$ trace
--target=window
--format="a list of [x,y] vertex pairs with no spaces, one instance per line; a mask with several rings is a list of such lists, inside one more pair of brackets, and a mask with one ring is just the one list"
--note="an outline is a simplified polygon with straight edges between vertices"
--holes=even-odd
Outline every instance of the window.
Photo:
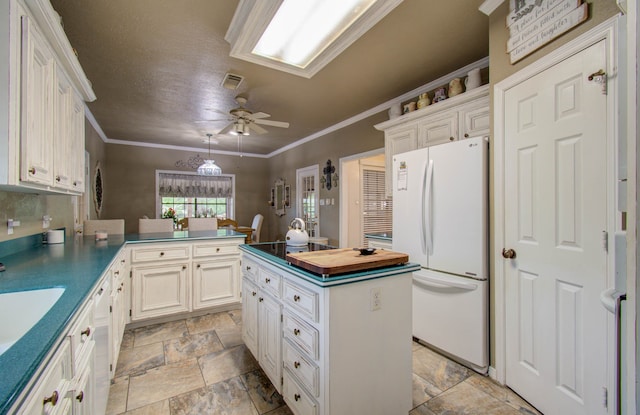
[[297,201],[297,215],[305,221],[307,231],[310,237],[318,236],[319,232],[319,212],[318,207],[319,195],[318,191],[319,175],[319,166],[315,165],[296,170]]
[[164,213],[170,208],[174,210],[178,219],[189,217],[208,217],[235,218],[235,175],[201,176],[196,174],[158,171],[156,175],[157,196],[156,211],[156,217],[163,217]]
[[364,234],[388,232],[392,232],[392,200],[385,197],[385,172],[384,167],[362,166],[362,199],[363,219],[362,223],[363,233],[363,241],[367,242]]

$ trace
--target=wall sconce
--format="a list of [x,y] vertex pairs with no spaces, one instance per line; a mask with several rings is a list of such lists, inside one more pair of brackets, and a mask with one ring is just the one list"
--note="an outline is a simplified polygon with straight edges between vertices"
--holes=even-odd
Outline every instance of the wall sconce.
[[326,177],[323,175],[322,177],[321,175],[320,182],[323,189],[325,188],[325,184],[327,181]]
[[334,173],[332,177],[332,186],[337,188],[338,186],[338,181],[339,177],[337,173]]

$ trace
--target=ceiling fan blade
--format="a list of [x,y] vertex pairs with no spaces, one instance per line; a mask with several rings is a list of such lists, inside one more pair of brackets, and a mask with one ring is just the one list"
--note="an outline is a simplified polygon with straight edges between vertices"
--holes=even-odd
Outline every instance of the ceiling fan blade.
[[264,134],[268,132],[267,130],[259,126],[254,123],[250,123],[249,126],[250,129],[254,131],[258,134]]
[[271,117],[271,115],[263,112],[259,112],[251,114],[250,118],[257,119],[267,118]]
[[263,120],[259,119],[254,121],[257,124],[259,124],[271,126],[283,128],[288,128],[290,123],[286,122],[269,120]]
[[229,117],[222,119],[223,118],[217,119],[197,120],[193,121],[196,123],[204,123],[223,122],[228,122],[232,120]]
[[230,133],[229,132],[232,128],[234,124],[233,122],[226,126],[221,130],[216,134],[220,134],[219,135]]

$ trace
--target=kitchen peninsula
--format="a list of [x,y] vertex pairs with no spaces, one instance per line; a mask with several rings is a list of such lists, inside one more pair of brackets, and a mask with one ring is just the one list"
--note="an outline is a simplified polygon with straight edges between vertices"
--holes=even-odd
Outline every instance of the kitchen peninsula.
[[[96,241],[94,236],[67,238],[64,244],[46,245],[39,234],[0,243],[1,261],[7,269],[0,274],[0,296],[21,291],[28,295],[49,289],[62,293],[26,333],[14,339],[0,356],[2,375],[0,379],[0,413],[70,413],[72,405],[74,413],[102,413],[106,404],[110,379],[113,375],[124,327],[132,318],[142,324],[181,313],[216,311],[240,307],[240,253],[237,247],[244,242],[245,234],[220,228],[214,231],[160,233],[156,234],[110,235],[107,240]],[[3,334],[20,321],[19,310],[13,310],[14,316],[3,322]],[[98,304],[106,304],[106,316],[101,314]],[[86,394],[84,389],[95,388],[95,392]],[[29,310],[30,304],[17,305]],[[155,289],[166,284],[163,290]],[[139,292],[144,285],[146,292]]]
[[[411,409],[412,401],[411,298],[412,272],[418,269],[417,265],[405,263],[352,272],[320,275],[291,264],[291,254],[301,250],[289,247],[283,242],[240,245],[242,253],[243,307],[243,340],[294,414],[335,415],[369,413],[406,413]],[[303,250],[330,252],[331,247],[310,243]],[[370,260],[375,263],[377,254],[373,253]],[[360,256],[359,252],[351,251],[353,256]]]

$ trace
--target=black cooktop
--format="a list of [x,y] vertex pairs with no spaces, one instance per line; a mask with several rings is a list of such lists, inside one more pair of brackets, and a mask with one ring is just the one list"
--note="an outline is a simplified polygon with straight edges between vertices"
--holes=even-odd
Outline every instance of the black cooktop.
[[269,243],[262,243],[250,244],[251,247],[285,260],[287,254],[292,253],[336,249],[335,247],[316,243],[311,243],[301,246],[292,246],[286,245],[286,242],[271,242]]

